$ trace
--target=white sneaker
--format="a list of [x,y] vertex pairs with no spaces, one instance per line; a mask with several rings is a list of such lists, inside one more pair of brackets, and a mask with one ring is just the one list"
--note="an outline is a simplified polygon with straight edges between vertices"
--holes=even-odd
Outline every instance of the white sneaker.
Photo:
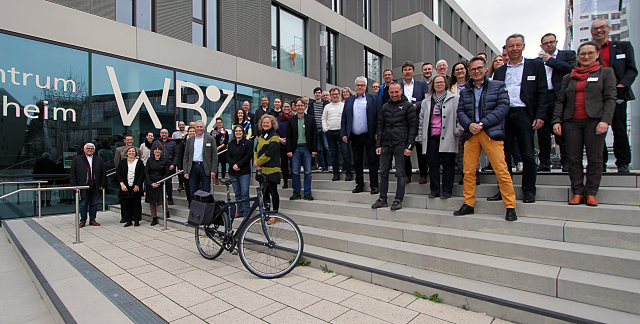
[[517,172],[522,172],[523,170],[523,162],[519,162],[518,164],[517,162],[516,171]]
[[333,167],[331,166],[329,166],[328,169],[328,171],[333,171]]

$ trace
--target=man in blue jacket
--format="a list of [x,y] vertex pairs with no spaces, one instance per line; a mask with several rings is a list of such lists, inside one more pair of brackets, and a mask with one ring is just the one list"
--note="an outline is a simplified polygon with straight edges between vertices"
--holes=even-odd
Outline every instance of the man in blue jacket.
[[380,111],[380,104],[376,95],[366,93],[367,85],[367,79],[363,76],[359,76],[355,81],[356,95],[346,99],[342,115],[341,124],[341,134],[342,140],[346,143],[351,143],[354,159],[353,164],[356,176],[356,188],[351,192],[356,193],[364,191],[364,181],[363,164],[364,150],[366,149],[369,171],[371,194],[378,194],[378,161],[375,150],[376,135],[378,118]]
[[474,205],[476,198],[476,183],[475,174],[481,151],[484,149],[494,169],[506,211],[506,221],[517,221],[515,209],[516,205],[516,198],[511,177],[505,160],[504,145],[505,132],[504,127],[506,117],[509,111],[509,96],[504,82],[489,80],[485,74],[487,70],[484,58],[475,56],[469,63],[471,79],[460,93],[459,105],[457,111],[458,121],[465,130],[462,137],[466,139],[464,147],[464,202],[460,209],[454,213],[455,217],[474,213]]

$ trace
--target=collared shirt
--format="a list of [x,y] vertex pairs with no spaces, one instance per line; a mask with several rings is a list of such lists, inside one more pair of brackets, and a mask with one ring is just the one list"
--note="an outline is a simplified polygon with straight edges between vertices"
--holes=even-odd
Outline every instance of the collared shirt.
[[601,57],[605,67],[610,67],[610,44],[608,40],[600,47],[600,57]]
[[89,179],[91,178],[95,178],[93,176],[93,172],[92,167],[93,169],[93,162],[92,164],[93,159],[93,155],[91,156],[89,156],[85,155],[87,159],[89,164],[89,168],[87,170],[87,184],[89,183]]
[[416,99],[413,96],[413,91],[415,83],[413,79],[414,78],[412,78],[410,83],[407,84],[405,80],[404,85],[404,87],[403,92],[407,98],[410,102],[415,103]]
[[[554,89],[553,87],[552,80],[553,68],[549,67],[547,64],[547,63],[549,61],[545,62],[545,66],[546,74],[547,78],[548,90],[552,90]],[[552,58],[556,58],[559,51],[556,48],[556,50],[552,56]]]
[[296,114],[298,129],[298,136],[297,145],[305,145],[307,144],[306,139],[306,132],[304,120],[304,114],[301,118]]
[[197,134],[194,139],[194,145],[193,162],[203,162],[203,152],[204,138],[204,134],[198,138]]
[[525,107],[526,105],[520,98],[525,59],[523,57],[522,61],[514,66],[507,63],[507,69],[505,79],[505,83],[507,88],[510,101],[510,107]]
[[353,108],[353,117],[352,132],[357,135],[363,134],[368,132],[367,115],[367,103],[366,94],[364,94],[360,97],[357,97],[357,93],[354,101]]
[[475,99],[475,112],[474,117],[476,122],[479,122],[481,118],[480,113],[479,107],[481,99],[482,92],[482,88],[484,83],[484,80],[480,87],[479,87],[474,84],[473,88]]

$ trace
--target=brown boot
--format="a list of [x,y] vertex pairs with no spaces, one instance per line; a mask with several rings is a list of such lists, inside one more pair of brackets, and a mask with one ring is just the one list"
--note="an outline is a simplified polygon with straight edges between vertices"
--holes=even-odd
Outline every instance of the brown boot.
[[215,180],[215,185],[219,185],[220,183],[219,184],[219,180],[217,177]]
[[590,195],[586,195],[585,197],[586,201],[586,205],[591,206],[598,206],[598,203],[595,197],[596,196]]
[[569,205],[578,205],[582,203],[584,198],[584,196],[582,195],[573,195],[572,199],[569,201]]
[[407,185],[409,183],[411,183],[411,177],[409,176],[406,177],[406,181]]
[[428,178],[424,176],[421,176],[419,180],[419,184],[426,184],[428,182]]

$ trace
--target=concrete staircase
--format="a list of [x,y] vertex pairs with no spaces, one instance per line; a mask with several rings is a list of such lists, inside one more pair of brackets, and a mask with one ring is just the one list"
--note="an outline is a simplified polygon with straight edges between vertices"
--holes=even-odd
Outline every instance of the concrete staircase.
[[[599,207],[568,206],[566,202],[571,195],[568,176],[560,173],[539,173],[537,202],[532,204],[517,203],[518,222],[505,222],[503,202],[487,202],[484,198],[497,192],[495,175],[487,173],[481,176],[482,184],[477,189],[476,214],[456,218],[452,214],[462,203],[462,186],[456,185],[451,199],[428,198],[429,184],[418,185],[416,174],[407,188],[402,211],[392,211],[386,208],[376,210],[369,208],[377,197],[365,192],[357,194],[350,193],[356,182],[331,181],[331,173],[313,173],[312,191],[315,201],[288,201],[292,189],[280,190],[280,211],[294,219],[304,233],[306,254],[313,266],[326,265],[335,272],[411,293],[416,291],[424,295],[438,293],[445,303],[465,307],[516,322],[537,323],[566,322],[640,323],[640,200],[639,175],[604,174],[598,198]],[[172,226],[182,226],[188,215],[187,202],[183,192],[174,192],[175,205],[171,206]],[[225,186],[214,186],[215,199],[226,199]],[[516,192],[521,199],[520,175],[514,175]],[[389,190],[391,203],[395,190],[395,176]]]

